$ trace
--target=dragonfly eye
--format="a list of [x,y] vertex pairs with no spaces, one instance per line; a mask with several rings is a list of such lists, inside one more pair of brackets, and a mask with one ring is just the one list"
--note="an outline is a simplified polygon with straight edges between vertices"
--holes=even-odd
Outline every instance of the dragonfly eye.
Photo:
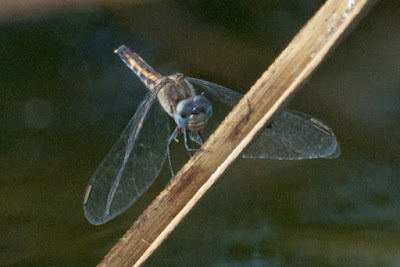
[[192,114],[194,114],[205,113],[209,119],[212,115],[213,110],[211,102],[202,94],[194,97],[193,102],[194,102],[194,106]]
[[207,121],[211,118],[213,109],[211,104],[209,100],[203,95],[199,95],[194,97],[193,101],[194,105],[193,110],[189,119],[188,129],[192,131],[199,131],[205,127],[207,123]]
[[187,128],[188,126],[189,117],[192,113],[194,106],[194,104],[192,100],[190,99],[184,99],[179,102],[174,113],[174,119],[177,125],[184,128]]

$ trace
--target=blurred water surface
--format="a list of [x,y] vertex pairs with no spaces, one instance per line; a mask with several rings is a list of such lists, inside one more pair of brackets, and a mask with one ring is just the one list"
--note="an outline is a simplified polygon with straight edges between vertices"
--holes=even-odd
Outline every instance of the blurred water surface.
[[[251,1],[158,1],[101,5],[92,4],[89,8],[50,9],[43,15],[15,17],[11,22],[1,20],[0,55],[0,214],[0,265],[93,265],[99,262],[169,180],[169,171],[165,167],[155,183],[146,194],[125,213],[103,226],[92,226],[85,219],[81,206],[82,194],[90,177],[121,133],[146,90],[113,52],[121,43],[127,45],[163,74],[179,71],[191,76],[211,81],[244,93],[267,68],[324,1],[274,1],[255,3]],[[400,60],[400,4],[394,1],[380,1],[323,64],[291,101],[290,107],[322,119],[333,128],[342,148],[342,157],[332,160],[288,161],[238,160],[147,262],[151,266],[182,266],[187,264],[223,266],[339,265],[399,265],[400,245]],[[173,147],[174,158],[178,165],[188,160],[180,142]]]

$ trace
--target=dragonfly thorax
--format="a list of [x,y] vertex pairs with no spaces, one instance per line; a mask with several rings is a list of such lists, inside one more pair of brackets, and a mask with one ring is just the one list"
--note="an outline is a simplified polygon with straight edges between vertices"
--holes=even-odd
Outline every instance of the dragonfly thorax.
[[193,87],[182,74],[177,73],[163,78],[160,80],[159,84],[163,84],[163,87],[160,91],[158,95],[158,99],[161,105],[166,112],[172,117],[174,117],[174,114],[177,108],[178,103],[185,99],[194,97],[196,93]]

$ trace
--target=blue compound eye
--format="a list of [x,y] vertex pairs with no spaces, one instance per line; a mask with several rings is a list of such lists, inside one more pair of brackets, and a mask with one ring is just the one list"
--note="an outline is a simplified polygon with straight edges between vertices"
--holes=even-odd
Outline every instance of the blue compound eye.
[[190,99],[184,99],[179,102],[174,113],[174,119],[177,125],[181,127],[186,128],[188,127],[189,118],[194,108],[194,104],[192,100]]
[[203,113],[207,115],[208,119],[211,118],[213,110],[211,102],[203,95],[198,95],[194,97],[193,102],[194,103],[193,114],[198,113]]

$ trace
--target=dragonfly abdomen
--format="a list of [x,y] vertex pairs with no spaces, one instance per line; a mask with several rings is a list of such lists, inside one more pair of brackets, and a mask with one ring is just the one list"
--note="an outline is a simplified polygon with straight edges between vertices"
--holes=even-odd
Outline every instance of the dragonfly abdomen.
[[127,65],[139,78],[146,86],[148,89],[152,90],[157,84],[163,76],[156,71],[149,65],[137,54],[128,50],[125,46],[120,46],[115,52],[119,54],[121,58]]

